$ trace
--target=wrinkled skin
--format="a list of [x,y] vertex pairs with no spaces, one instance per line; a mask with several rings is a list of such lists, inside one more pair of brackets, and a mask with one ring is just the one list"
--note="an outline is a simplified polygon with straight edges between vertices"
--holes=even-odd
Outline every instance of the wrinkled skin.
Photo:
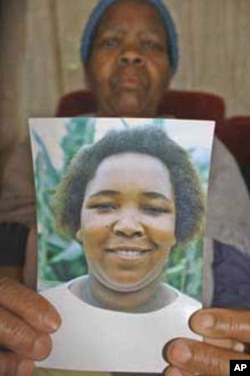
[[246,311],[225,309],[214,309],[201,310],[195,313],[190,320],[190,325],[193,331],[201,335],[205,338],[205,342],[201,343],[196,341],[183,338],[174,340],[165,346],[163,353],[164,358],[170,363],[164,374],[166,376],[189,376],[194,375],[217,376],[229,376],[230,359],[235,359],[250,360],[250,355],[243,353],[244,349],[243,343],[250,344],[250,312]]
[[30,289],[23,286],[17,282],[2,276],[0,280],[0,344],[13,351],[11,352],[0,352],[0,375],[9,376],[30,376],[33,368],[33,361],[43,359],[50,353],[51,347],[51,342],[49,334],[55,331],[60,325],[60,317],[53,307],[43,298]]

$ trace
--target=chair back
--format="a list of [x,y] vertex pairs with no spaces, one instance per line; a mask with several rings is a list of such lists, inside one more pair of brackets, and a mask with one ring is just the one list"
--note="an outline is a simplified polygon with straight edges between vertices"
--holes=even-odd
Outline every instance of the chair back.
[[[213,120],[217,121],[224,119],[225,113],[225,107],[223,98],[214,94],[192,91],[168,90],[164,95],[159,107],[158,116],[164,117],[165,116],[172,116],[181,119],[190,119]],[[97,109],[95,100],[91,92],[86,90],[79,90],[67,94],[62,97],[58,105],[56,112],[56,117],[70,117],[91,114],[95,114]]]

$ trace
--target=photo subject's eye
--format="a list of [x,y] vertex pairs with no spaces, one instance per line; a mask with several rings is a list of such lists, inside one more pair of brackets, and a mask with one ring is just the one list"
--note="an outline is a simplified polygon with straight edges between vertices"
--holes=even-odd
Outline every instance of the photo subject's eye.
[[144,208],[143,206],[143,211],[147,213],[152,215],[156,215],[164,213],[168,213],[171,211],[165,208],[166,207],[152,206],[145,206]]
[[90,206],[90,209],[95,209],[100,212],[105,212],[113,210],[114,210],[118,207],[113,203],[106,202],[108,203],[100,203],[94,204]]

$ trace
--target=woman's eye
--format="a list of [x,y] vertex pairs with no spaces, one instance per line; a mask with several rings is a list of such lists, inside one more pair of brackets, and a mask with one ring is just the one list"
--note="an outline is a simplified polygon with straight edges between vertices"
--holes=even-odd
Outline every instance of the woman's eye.
[[142,40],[142,45],[144,49],[150,50],[154,50],[158,49],[159,50],[163,50],[163,46],[159,43],[155,41],[149,40],[144,40],[143,42]]
[[109,48],[116,47],[118,45],[119,41],[117,37],[109,37],[111,38],[107,38],[103,39],[100,43],[100,46],[103,47]]
[[148,206],[143,208],[144,212],[145,212],[149,214],[157,214],[168,213],[168,210],[166,208],[155,206]]
[[108,211],[116,209],[116,205],[112,203],[98,203],[100,204],[96,204],[91,207],[93,209],[97,209],[99,211]]

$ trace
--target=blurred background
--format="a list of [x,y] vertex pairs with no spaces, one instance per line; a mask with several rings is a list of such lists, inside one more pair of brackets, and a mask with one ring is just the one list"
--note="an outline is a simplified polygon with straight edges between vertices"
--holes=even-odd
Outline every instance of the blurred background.
[[[4,134],[4,139],[0,136],[0,144],[14,137],[22,137],[27,129],[27,115],[46,117],[54,116],[57,104],[62,95],[73,90],[81,89],[85,86],[83,73],[79,57],[79,49],[80,37],[86,20],[96,0],[1,0],[1,36],[0,47],[1,55],[0,64],[1,86],[1,130]],[[176,22],[180,40],[180,65],[177,73],[172,83],[172,88],[190,90],[199,90],[220,95],[225,99],[227,116],[250,114],[250,81],[247,76],[250,69],[250,0],[165,0]]]

